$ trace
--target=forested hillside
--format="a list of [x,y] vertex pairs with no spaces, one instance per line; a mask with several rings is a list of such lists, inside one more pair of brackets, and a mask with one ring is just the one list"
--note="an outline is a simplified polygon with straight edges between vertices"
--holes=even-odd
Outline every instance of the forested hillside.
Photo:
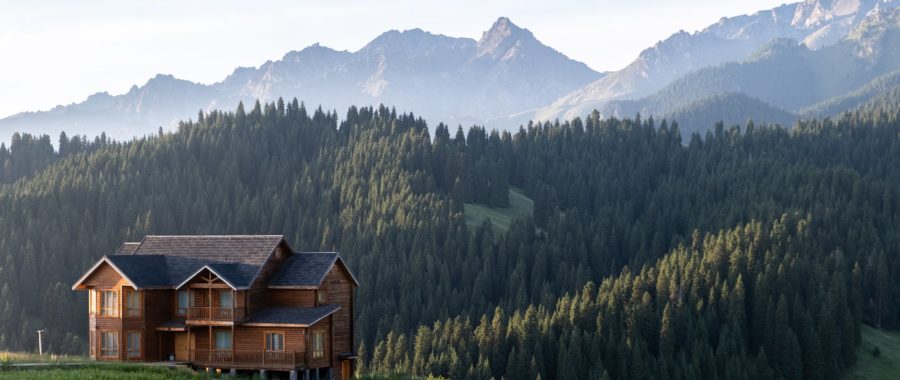
[[[152,234],[284,233],[298,250],[338,249],[358,276],[357,333],[361,356],[373,371],[401,370],[419,374],[519,378],[520,374],[538,372],[542,378],[602,377],[641,378],[652,373],[666,378],[783,376],[790,379],[832,377],[851,365],[861,323],[897,328],[900,287],[893,279],[900,274],[900,122],[897,108],[877,107],[831,121],[801,123],[792,131],[767,126],[723,127],[683,143],[678,127],[649,119],[600,119],[597,113],[562,124],[529,125],[514,134],[438,126],[433,137],[422,119],[385,108],[351,108],[344,117],[282,101],[233,112],[211,112],[181,125],[178,131],[124,143],[104,142],[62,157],[0,191],[0,348],[33,349],[36,328],[46,328],[52,351],[78,352],[86,329],[85,301],[70,291],[71,282],[100,256],[113,253],[120,242]],[[467,227],[462,207],[469,202],[506,207],[510,186],[521,188],[534,202],[534,217],[515,221],[502,236],[487,223],[473,230]]]

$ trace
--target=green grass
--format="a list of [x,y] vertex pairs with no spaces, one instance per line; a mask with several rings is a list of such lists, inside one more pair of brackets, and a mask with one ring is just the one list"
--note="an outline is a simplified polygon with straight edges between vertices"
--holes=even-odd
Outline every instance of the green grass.
[[97,380],[155,380],[159,379],[166,380],[185,380],[210,379],[207,375],[195,374],[185,369],[173,369],[162,367],[155,367],[143,365],[134,365],[96,364],[68,368],[58,367],[47,367],[22,370],[16,369],[0,370],[0,380],[15,379],[74,380],[88,379]]
[[527,197],[521,189],[511,187],[509,191],[509,198],[510,206],[506,208],[493,208],[483,204],[465,203],[464,210],[467,226],[471,228],[475,228],[481,225],[486,218],[491,221],[495,233],[504,234],[508,229],[513,219],[526,216],[532,216],[534,207],[533,200]]
[[[879,379],[900,379],[900,333],[880,330],[864,325],[862,325],[862,342],[857,351],[857,362],[847,373],[844,380]],[[877,356],[873,354],[877,346],[879,354]]]

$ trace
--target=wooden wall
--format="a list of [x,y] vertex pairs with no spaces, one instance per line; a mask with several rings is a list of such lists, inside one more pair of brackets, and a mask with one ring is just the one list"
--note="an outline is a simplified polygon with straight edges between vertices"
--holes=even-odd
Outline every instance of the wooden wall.
[[340,378],[340,363],[336,355],[342,353],[353,352],[353,294],[355,287],[350,276],[345,267],[338,262],[329,272],[323,282],[321,289],[326,291],[327,304],[339,304],[342,308],[333,314],[334,326],[334,357],[332,361],[332,366],[334,369],[336,378]]
[[315,290],[287,289],[268,289],[266,298],[268,307],[315,307]]
[[284,242],[275,247],[274,253],[271,258],[260,270],[259,275],[251,285],[248,295],[248,313],[251,315],[257,312],[266,306],[267,298],[267,287],[270,280],[281,268],[283,263],[293,254]]
[[[308,346],[309,348],[307,356],[309,359],[309,368],[323,368],[333,366],[331,363],[337,361],[337,357],[333,352],[331,338],[330,340],[332,329],[332,317],[330,316],[323,319],[309,328],[308,336],[309,336]],[[313,345],[312,338],[314,331],[324,331],[324,356],[315,360],[312,356],[312,347]]]

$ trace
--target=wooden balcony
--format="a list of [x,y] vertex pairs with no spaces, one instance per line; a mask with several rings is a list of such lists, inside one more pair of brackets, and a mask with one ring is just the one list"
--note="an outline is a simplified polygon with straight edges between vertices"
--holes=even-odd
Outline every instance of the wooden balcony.
[[220,350],[211,350],[193,349],[190,354],[192,363],[196,366],[218,368],[255,369],[290,370],[305,367],[305,352],[280,352],[258,351]]
[[239,307],[190,307],[188,310],[187,319],[189,322],[194,321],[235,322],[243,320],[246,314],[245,308]]

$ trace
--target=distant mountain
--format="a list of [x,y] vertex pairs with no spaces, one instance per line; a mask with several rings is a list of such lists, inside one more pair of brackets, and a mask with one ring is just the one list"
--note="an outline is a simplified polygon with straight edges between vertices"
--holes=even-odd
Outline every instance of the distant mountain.
[[692,72],[673,82],[649,98],[647,102],[657,105],[658,109],[667,110],[703,98],[722,93],[743,93],[785,110],[795,111],[833,97],[839,96],[855,90],[876,78],[900,69],[900,13],[900,9],[896,8],[873,14],[841,42],[816,50],[811,50],[793,40],[779,39],[773,41],[746,61],[729,63]]
[[894,8],[872,14],[841,42],[814,51],[793,40],[777,38],[742,62],[733,62],[698,70],[683,76],[651,95],[634,100],[610,100],[596,108],[602,115],[622,117],[640,113],[645,116],[678,120],[685,138],[694,131],[701,132],[720,120],[727,124],[742,124],[751,119],[755,122],[791,125],[798,115],[805,117],[830,116],[857,107],[900,83],[900,50],[900,9]]
[[57,134],[61,131],[91,135],[105,131],[114,138],[124,139],[153,132],[160,126],[169,127],[177,120],[195,117],[198,109],[233,109],[238,102],[271,101],[279,97],[300,99],[312,107],[320,105],[327,109],[345,109],[351,105],[385,104],[426,117],[435,124],[439,121],[468,123],[477,122],[544,106],[560,96],[603,76],[599,73],[543,44],[529,30],[518,27],[507,18],[500,18],[478,40],[437,35],[417,29],[383,33],[357,52],[337,51],[317,44],[298,51],[289,52],[280,60],[266,62],[259,67],[239,68],[221,82],[205,85],[160,75],[122,95],[96,94],[80,103],[57,107],[50,111],[22,113],[0,120],[0,139],[7,139],[15,131]]
[[832,98],[818,103],[812,106],[799,110],[797,113],[805,118],[815,118],[832,117],[840,114],[848,110],[856,109],[863,107],[872,102],[880,102],[880,98],[884,97],[889,94],[896,93],[900,88],[900,71],[895,71],[874,79],[858,89],[843,95]]
[[612,73],[555,101],[552,105],[536,112],[533,116],[541,120],[582,116],[612,100],[621,99],[634,99],[649,95],[661,89],[689,72],[729,62],[744,60],[751,54],[777,38],[786,38],[798,41],[815,50],[834,44],[862,22],[866,17],[881,10],[893,8],[900,2],[893,0],[808,0],[803,2],[784,5],[751,15],[725,18],[701,31],[693,33],[679,32],[643,51],[636,60],[623,69]]

